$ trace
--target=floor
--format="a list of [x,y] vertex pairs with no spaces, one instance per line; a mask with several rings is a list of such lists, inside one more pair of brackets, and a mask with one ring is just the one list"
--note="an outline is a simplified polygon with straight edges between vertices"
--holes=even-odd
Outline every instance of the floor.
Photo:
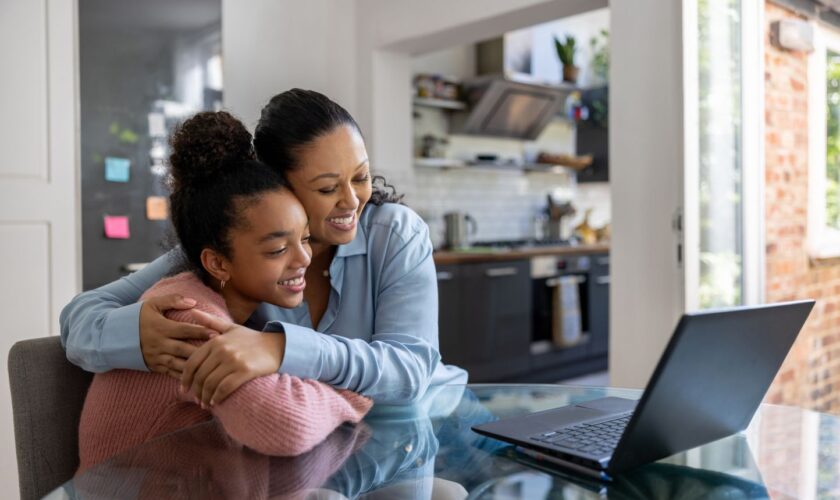
[[570,379],[558,381],[558,384],[568,385],[589,386],[609,386],[609,376],[608,372],[604,371]]

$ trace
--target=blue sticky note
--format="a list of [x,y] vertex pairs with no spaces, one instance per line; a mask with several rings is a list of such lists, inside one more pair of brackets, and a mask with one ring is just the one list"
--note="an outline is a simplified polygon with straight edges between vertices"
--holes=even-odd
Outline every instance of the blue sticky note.
[[129,181],[130,173],[130,160],[124,158],[108,157],[105,160],[105,177],[107,181],[114,182],[122,182],[124,183]]

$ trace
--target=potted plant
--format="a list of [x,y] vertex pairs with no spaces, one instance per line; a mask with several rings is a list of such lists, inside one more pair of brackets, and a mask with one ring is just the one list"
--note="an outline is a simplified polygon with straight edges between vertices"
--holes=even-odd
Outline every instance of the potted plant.
[[567,35],[562,43],[557,37],[554,37],[556,52],[563,66],[563,81],[574,83],[576,82],[578,76],[579,68],[574,65],[574,58],[576,50],[576,40],[572,35]]

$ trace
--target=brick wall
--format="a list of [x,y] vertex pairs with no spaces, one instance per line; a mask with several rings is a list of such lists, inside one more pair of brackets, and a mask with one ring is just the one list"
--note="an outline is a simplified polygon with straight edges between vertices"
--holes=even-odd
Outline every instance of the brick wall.
[[818,302],[807,323],[767,395],[768,402],[796,405],[840,414],[840,260],[813,262],[806,251],[808,188],[808,54],[779,49],[770,43],[769,27],[774,20],[797,17],[794,12],[767,1],[765,15],[765,90],[766,118],[765,144],[766,208],[766,300],[772,302],[802,298],[815,298]]

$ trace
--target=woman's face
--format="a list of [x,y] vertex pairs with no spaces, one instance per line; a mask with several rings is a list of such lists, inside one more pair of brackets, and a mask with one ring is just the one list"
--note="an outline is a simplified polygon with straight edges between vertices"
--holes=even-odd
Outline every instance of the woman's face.
[[334,245],[350,243],[356,234],[358,220],[366,203],[370,199],[372,188],[366,149],[362,138],[354,126],[342,125],[330,132],[315,139],[298,153],[296,166],[288,175],[289,181],[309,217],[311,233],[314,241]]
[[262,194],[253,199],[237,200],[239,211],[240,223],[230,231],[228,236],[232,252],[227,264],[230,277],[224,291],[226,298],[231,293],[235,293],[239,301],[259,303],[264,302],[291,309],[301,303],[305,286],[304,274],[311,257],[307,216],[299,200],[286,188]]

